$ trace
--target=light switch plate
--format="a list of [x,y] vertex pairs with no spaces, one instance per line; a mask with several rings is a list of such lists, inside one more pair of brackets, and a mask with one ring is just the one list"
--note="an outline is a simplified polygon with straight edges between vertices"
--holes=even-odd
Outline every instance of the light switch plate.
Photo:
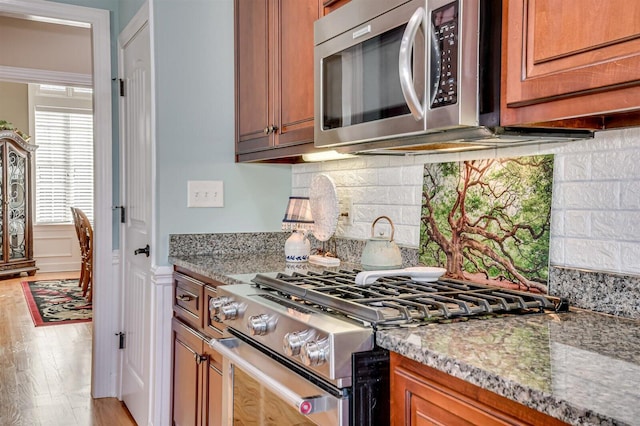
[[223,185],[223,181],[188,181],[188,194],[187,207],[191,208],[194,207],[224,207]]

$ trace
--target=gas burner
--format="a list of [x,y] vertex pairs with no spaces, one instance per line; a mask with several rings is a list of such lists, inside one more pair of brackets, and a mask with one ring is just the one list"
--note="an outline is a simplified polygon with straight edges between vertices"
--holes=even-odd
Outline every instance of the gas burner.
[[253,281],[258,287],[274,290],[283,295],[358,319],[375,326],[434,321],[464,317],[494,316],[499,313],[522,314],[569,310],[566,302],[550,296],[450,279],[443,279],[432,282],[419,282],[402,275],[381,278],[369,284],[355,284],[355,278],[359,270],[349,271],[341,270],[336,272],[279,274],[274,278],[258,274]]

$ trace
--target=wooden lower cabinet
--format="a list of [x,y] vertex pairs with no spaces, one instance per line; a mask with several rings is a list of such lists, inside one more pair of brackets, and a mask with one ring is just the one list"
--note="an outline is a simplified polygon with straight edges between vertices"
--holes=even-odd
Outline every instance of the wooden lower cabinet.
[[208,389],[207,408],[208,414],[207,424],[211,426],[222,426],[222,391],[223,387],[222,378],[222,370],[212,363],[209,363],[207,370],[207,375],[206,379],[208,383]]
[[216,360],[209,348],[208,343],[209,339],[195,332],[179,320],[174,317],[172,325],[174,337],[173,356],[173,395],[172,424],[178,426],[220,426],[222,422],[222,376],[220,360]]
[[496,394],[397,354],[391,352],[391,426],[460,425],[480,425],[484,426],[501,425],[565,425],[567,424],[549,416]]
[[174,274],[174,317],[172,321],[173,347],[172,382],[172,426],[222,426],[222,357],[207,344],[211,338],[221,338],[220,324],[211,320],[208,310],[208,301],[216,295],[215,287],[222,284],[176,267]]

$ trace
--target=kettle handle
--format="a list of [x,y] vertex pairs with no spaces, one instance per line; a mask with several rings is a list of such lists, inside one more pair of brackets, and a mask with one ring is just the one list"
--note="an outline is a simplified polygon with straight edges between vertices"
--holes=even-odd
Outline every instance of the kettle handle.
[[371,236],[373,239],[374,235],[374,228],[376,223],[381,219],[386,219],[389,223],[391,227],[391,235],[389,241],[393,242],[394,238],[394,234],[395,230],[394,225],[391,219],[387,216],[380,216],[374,220],[371,226]]

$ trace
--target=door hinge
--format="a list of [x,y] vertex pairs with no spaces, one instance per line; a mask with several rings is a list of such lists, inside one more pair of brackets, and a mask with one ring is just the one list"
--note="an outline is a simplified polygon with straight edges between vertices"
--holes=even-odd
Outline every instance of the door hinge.
[[123,206],[113,206],[112,208],[113,210],[120,209],[120,223],[125,223],[125,207]]
[[121,97],[124,97],[125,95],[125,84],[124,79],[119,79],[119,92]]
[[124,349],[126,346],[126,334],[123,332],[119,332],[114,334],[119,337],[119,349]]

